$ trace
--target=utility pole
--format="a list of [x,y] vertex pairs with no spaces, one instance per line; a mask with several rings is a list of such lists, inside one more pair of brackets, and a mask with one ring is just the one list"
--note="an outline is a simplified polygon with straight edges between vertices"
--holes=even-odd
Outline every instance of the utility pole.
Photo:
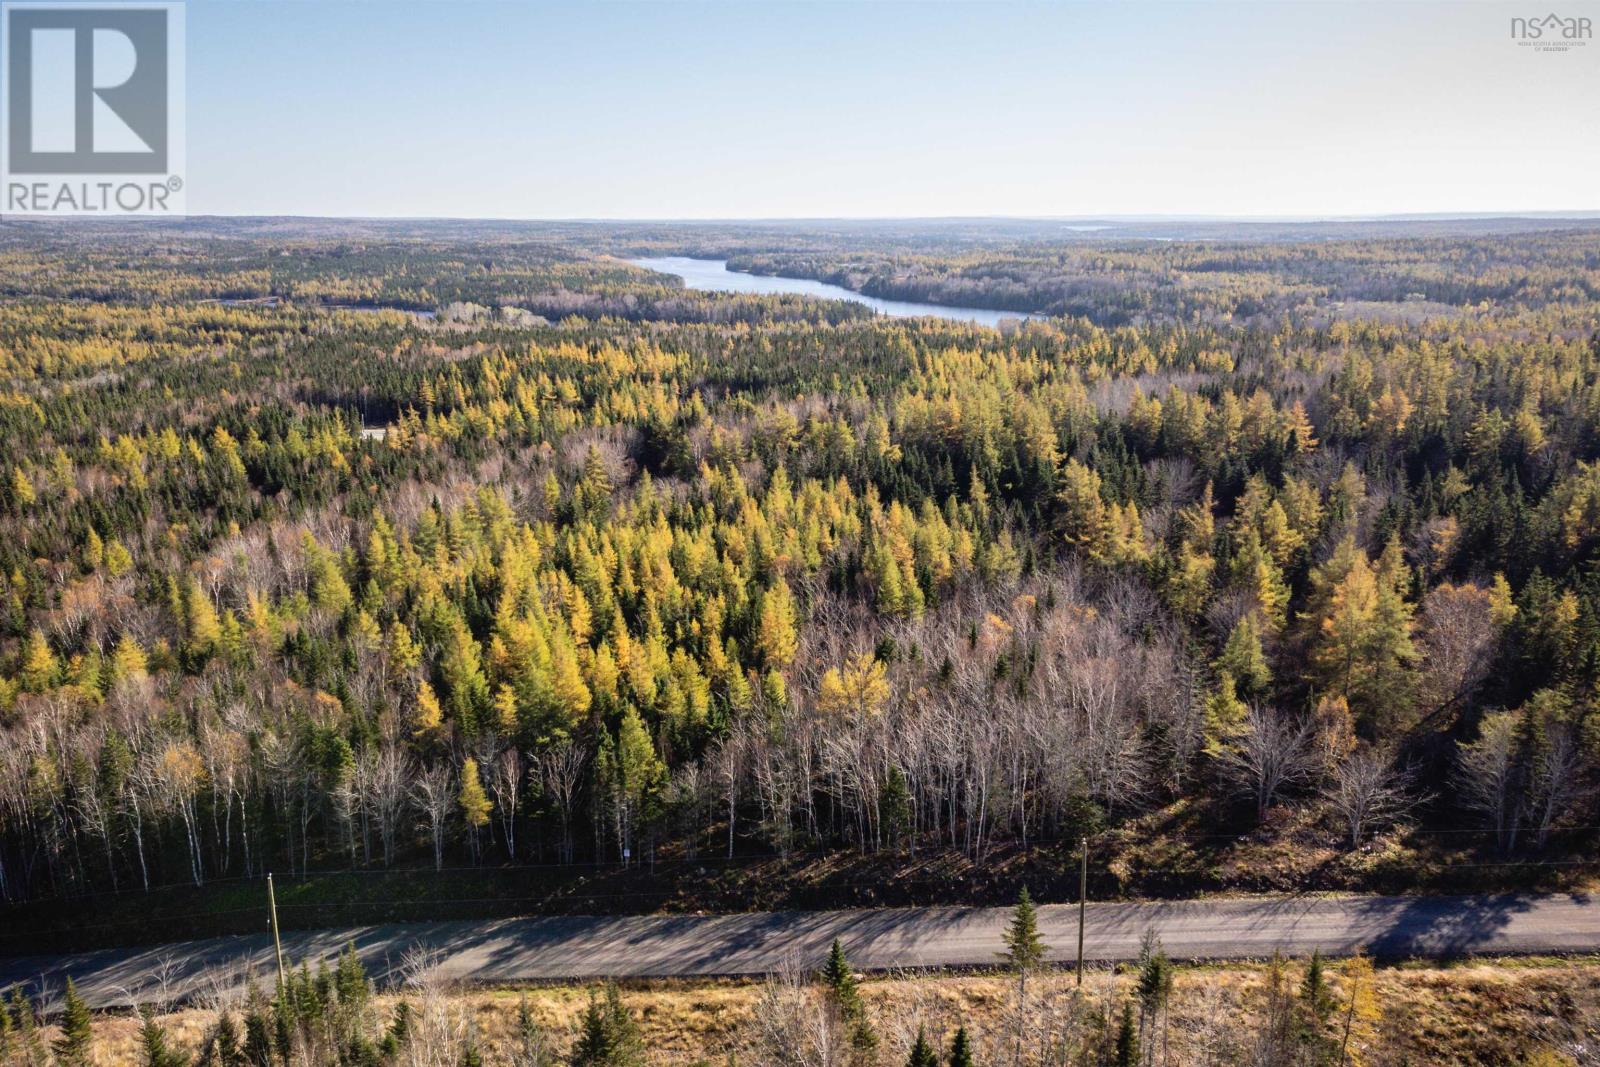
[[1084,942],[1087,876],[1087,836],[1083,836],[1080,841],[1081,851],[1080,874],[1079,913],[1077,949],[1076,985],[1081,987],[1083,982],[1084,966]]
[[267,877],[267,885],[269,901],[270,924],[273,936],[279,985],[279,990],[283,989],[286,983],[285,969],[275,899],[272,874],[268,872]]

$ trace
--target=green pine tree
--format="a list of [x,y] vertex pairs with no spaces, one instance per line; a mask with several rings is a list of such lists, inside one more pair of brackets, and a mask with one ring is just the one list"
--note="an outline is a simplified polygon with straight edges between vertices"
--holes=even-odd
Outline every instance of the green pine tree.
[[45,1055],[32,1002],[20,986],[15,986],[11,994],[11,1018],[17,1036],[13,1043],[29,1063],[43,1062]]
[[1301,1044],[1307,1048],[1316,1062],[1324,1062],[1331,1056],[1334,1043],[1327,1031],[1327,1023],[1338,1005],[1327,982],[1324,963],[1319,950],[1315,950],[1300,987],[1300,1009],[1301,1022],[1299,1027]]
[[1325,1020],[1334,1007],[1333,995],[1327,984],[1324,965],[1319,949],[1315,949],[1302,983],[1301,993],[1302,999],[1310,1013],[1319,1023]]
[[934,1047],[927,1041],[924,1027],[919,1027],[916,1039],[909,1056],[908,1067],[939,1067],[939,1059]]
[[247,1012],[245,1018],[245,1038],[242,1053],[242,1062],[249,1067],[272,1067],[272,1052],[269,1020],[257,1004]]
[[1020,975],[1038,968],[1044,961],[1047,949],[1038,932],[1037,912],[1025,885],[1020,892],[1011,922],[1002,939],[1007,949],[1001,956],[1012,969]]
[[876,1046],[876,1036],[867,1019],[864,1004],[860,998],[858,984],[842,948],[841,942],[835,937],[821,973],[822,980],[847,1029],[853,1047],[863,1052]]
[[614,983],[607,983],[602,994],[591,993],[589,1004],[580,1023],[580,1033],[569,1060],[571,1067],[641,1067],[645,1061],[645,1051],[636,1023],[620,1000],[619,990]]
[[1133,1005],[1131,1001],[1125,1003],[1116,1037],[1114,1049],[1114,1062],[1117,1067],[1137,1067],[1140,1062],[1140,1044],[1135,1022]]
[[240,1047],[237,1026],[230,1012],[223,1011],[219,1015],[202,1048],[197,1067],[245,1067],[249,1062],[244,1051]]
[[155,1019],[154,1015],[148,1008],[141,1009],[141,1019],[140,1042],[143,1067],[188,1067],[187,1058],[180,1052],[169,1047],[167,1032]]
[[290,987],[303,990],[308,986],[303,975],[299,979],[291,972],[287,985],[280,985],[271,1007],[270,1016],[272,1027],[272,1044],[281,1062],[288,1063],[293,1051],[293,1028],[296,1020],[298,999]]
[[412,1010],[408,1002],[402,1001],[395,1006],[389,1026],[380,1042],[380,1050],[385,1058],[389,1060],[396,1059],[409,1040],[411,1029]]
[[1047,950],[1038,932],[1037,914],[1026,886],[1022,886],[1010,925],[1002,937],[1007,950],[1001,955],[1018,977],[1018,1003],[1015,1059],[1021,1059],[1025,1022],[1027,1017],[1026,998],[1028,974],[1043,963]]
[[965,1026],[960,1026],[957,1031],[952,1041],[948,1057],[948,1067],[974,1067],[974,1063],[971,1045],[971,1041]]
[[[1140,1005],[1139,1018],[1139,1030],[1142,1036],[1148,1026],[1152,1031],[1161,1022],[1173,987],[1174,969],[1154,931],[1149,929],[1142,938],[1139,960],[1139,972],[1134,989]],[[1163,1032],[1163,1046],[1167,1043]],[[1152,1035],[1151,1042],[1153,1049],[1154,1039]]]
[[349,1015],[358,1013],[371,996],[371,984],[352,941],[340,955],[334,975],[334,987],[340,1008]]
[[912,809],[910,793],[904,776],[898,766],[891,765],[887,776],[881,787],[878,802],[880,821],[887,843],[892,847],[897,847],[912,830]]
[[79,995],[73,980],[69,977],[66,982],[64,998],[64,1007],[60,1024],[60,1034],[52,1046],[58,1063],[64,1067],[83,1067],[89,1063],[93,1040],[92,1017],[87,1005]]
[[1203,711],[1202,750],[1214,758],[1224,757],[1247,731],[1248,706],[1238,697],[1234,677],[1224,670],[1219,674],[1217,689],[1206,698]]
[[857,982],[845,956],[840,939],[835,938],[832,942],[827,959],[822,970],[822,978],[842,1013],[848,1018],[860,1009],[860,1003]]

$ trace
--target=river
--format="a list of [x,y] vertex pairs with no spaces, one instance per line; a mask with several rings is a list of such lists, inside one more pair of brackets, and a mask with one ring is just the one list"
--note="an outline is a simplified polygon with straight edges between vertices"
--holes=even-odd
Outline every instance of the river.
[[687,288],[699,290],[762,294],[795,294],[824,299],[848,300],[865,305],[880,313],[893,317],[933,316],[946,319],[995,326],[1005,319],[1016,320],[1043,317],[1026,313],[881,299],[812,279],[757,275],[728,269],[725,260],[682,257],[650,257],[629,260],[633,265],[682,278]]

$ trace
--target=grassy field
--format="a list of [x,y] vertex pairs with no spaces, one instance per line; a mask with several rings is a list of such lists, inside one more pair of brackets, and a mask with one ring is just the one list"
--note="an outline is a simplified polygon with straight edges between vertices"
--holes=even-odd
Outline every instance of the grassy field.
[[[1595,1063],[1600,1034],[1600,959],[1523,958],[1379,967],[1368,980],[1370,1014],[1355,1019],[1346,1062],[1373,1065],[1427,1064],[1538,1065]],[[777,1063],[765,1035],[786,1004],[815,995],[802,984],[724,981],[635,984],[624,988],[623,1001],[637,1021],[652,1065]],[[861,991],[878,1038],[877,1063],[901,1065],[919,1028],[946,1043],[957,1025],[966,1025],[976,1040],[980,1063],[1009,1063],[1015,1039],[1015,981],[1004,974],[975,973],[890,976],[864,979]],[[1180,966],[1174,983],[1169,1020],[1150,1027],[1146,1041],[1156,1045],[1155,1064],[1257,1063],[1267,1027],[1268,965]],[[416,989],[405,994],[441,1032],[473,1033],[488,1063],[507,1063],[523,996],[558,1054],[567,1049],[591,991],[581,986],[559,985],[470,991]],[[1115,1019],[1132,994],[1134,976],[1121,969],[1092,971],[1080,994],[1070,974],[1053,973],[1030,982],[1025,1046],[1027,1063],[1074,1062],[1044,1058],[1046,1048],[1107,1039],[1097,1019]],[[95,1063],[109,1066],[138,1062],[138,1020],[126,1014],[98,1019]],[[171,1035],[185,1049],[197,1048],[216,1010],[196,1007],[161,1016]],[[1327,976],[1336,1006],[1324,1027],[1332,1048],[1340,1046],[1351,985],[1343,964],[1331,964]],[[1306,970],[1304,961],[1287,964],[1284,985],[1293,997]],[[376,1009],[386,1013],[395,997],[380,996]]]

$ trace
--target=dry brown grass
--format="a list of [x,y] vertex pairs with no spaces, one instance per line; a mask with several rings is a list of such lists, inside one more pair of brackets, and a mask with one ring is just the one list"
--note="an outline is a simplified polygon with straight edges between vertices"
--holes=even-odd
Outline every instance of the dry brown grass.
[[[1376,1002],[1382,1013],[1374,1034],[1357,1050],[1368,1065],[1449,1064],[1512,1065],[1530,1063],[1600,1064],[1600,959],[1489,960],[1453,965],[1410,965],[1380,968],[1375,975]],[[984,1055],[979,1062],[1007,1062],[1014,1037],[1014,982],[998,974],[922,974],[867,978],[861,988],[878,1032],[883,1064],[899,1065],[919,1025],[946,1041],[957,1025],[967,1025]],[[724,1063],[729,1052],[749,1053],[752,1020],[765,990],[759,981],[637,983],[624,989],[624,1000],[639,1021],[653,1064]],[[1238,1063],[1254,1038],[1266,969],[1261,963],[1181,967],[1176,981],[1170,1025],[1169,1064]],[[590,994],[583,986],[555,985],[458,991],[447,1002],[459,1021],[471,1021],[490,1063],[501,1063],[514,1033],[519,1001],[525,994],[538,1021],[564,1050]],[[1065,1018],[1076,1008],[1119,1010],[1132,985],[1132,975],[1102,970],[1091,973],[1080,1002],[1070,973],[1051,974],[1029,985],[1034,1018]],[[95,1063],[108,1067],[138,1064],[138,1019],[114,1014],[98,1020]],[[197,1049],[214,1016],[210,1010],[184,1009],[160,1017],[177,1045]],[[1330,984],[1341,1000],[1346,992],[1338,963],[1329,965]],[[1290,986],[1297,985],[1305,968],[1299,962],[1289,967]],[[395,997],[383,996],[377,1006],[386,1015]],[[1030,1029],[1030,1047],[1043,1036]],[[740,1064],[756,1062],[742,1054]]]

